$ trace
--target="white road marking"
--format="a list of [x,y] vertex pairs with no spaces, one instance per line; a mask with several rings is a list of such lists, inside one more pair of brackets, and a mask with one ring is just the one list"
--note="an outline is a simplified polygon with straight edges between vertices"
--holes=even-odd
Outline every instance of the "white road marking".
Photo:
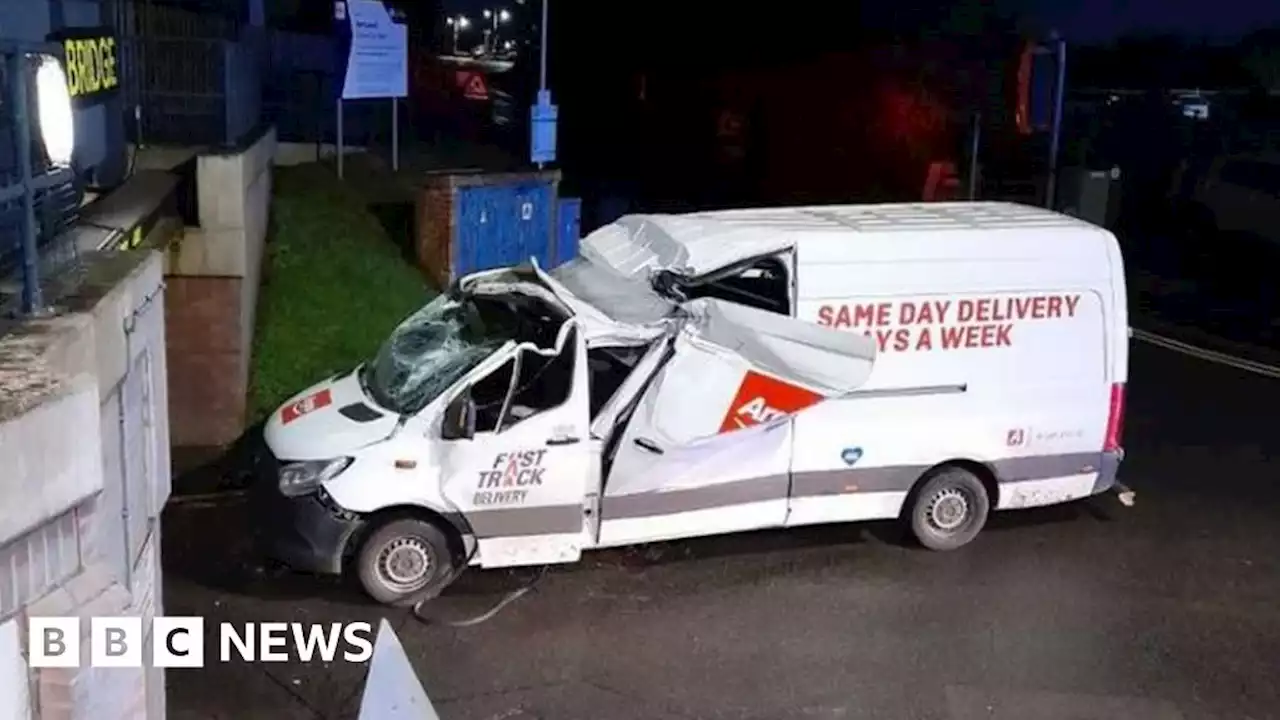
[[1205,361],[1230,367],[1270,378],[1280,379],[1280,367],[1245,359],[1224,353],[1203,348],[1133,327],[1131,332],[1134,339],[1169,350]]

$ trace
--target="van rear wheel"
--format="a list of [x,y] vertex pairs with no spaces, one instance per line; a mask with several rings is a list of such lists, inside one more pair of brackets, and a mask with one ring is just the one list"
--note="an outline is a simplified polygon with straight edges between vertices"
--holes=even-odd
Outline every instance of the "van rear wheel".
[[361,545],[356,558],[359,579],[364,590],[379,603],[395,606],[408,606],[423,598],[429,598],[439,594],[455,578],[456,564],[449,537],[437,526],[427,521],[414,518],[401,518],[389,522],[374,530]]
[[985,486],[975,474],[959,467],[947,467],[933,475],[918,488],[910,508],[910,525],[912,533],[925,548],[937,551],[955,550],[973,540],[984,526],[989,514],[989,500]]

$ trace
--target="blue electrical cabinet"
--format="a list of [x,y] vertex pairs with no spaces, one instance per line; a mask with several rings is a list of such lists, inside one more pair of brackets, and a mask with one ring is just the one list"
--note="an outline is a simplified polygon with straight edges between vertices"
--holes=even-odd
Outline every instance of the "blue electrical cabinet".
[[577,256],[581,234],[581,198],[561,198],[558,203],[557,214],[557,234],[554,259],[551,266],[555,267],[565,263]]
[[442,288],[459,278],[473,272],[527,263],[533,257],[544,268],[554,267],[557,256],[557,209],[559,172],[487,174],[476,173],[439,175],[429,178],[419,198],[417,212],[417,254],[422,270]]

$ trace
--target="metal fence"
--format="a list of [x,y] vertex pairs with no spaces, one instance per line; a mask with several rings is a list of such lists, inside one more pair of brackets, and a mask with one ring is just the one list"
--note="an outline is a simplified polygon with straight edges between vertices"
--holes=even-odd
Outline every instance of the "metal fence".
[[[200,8],[168,6],[161,0],[123,0],[116,5],[115,22],[118,30],[128,134],[132,143],[233,146],[261,122],[272,122],[281,141],[331,144],[336,138],[335,106],[338,84],[337,42],[333,36],[282,31],[251,25],[238,9],[245,3],[229,4],[210,0]],[[367,145],[389,121],[367,103],[350,103],[343,120],[347,142]]]
[[120,36],[121,64],[124,81],[124,106],[129,117],[126,131],[132,143],[234,146],[261,121],[261,93],[260,70],[264,54],[261,29],[249,26],[239,14],[218,6],[197,9],[169,6],[149,0],[118,3],[115,21]]
[[34,73],[42,55],[61,58],[61,48],[54,44],[0,40],[0,334],[6,331],[20,317],[41,311],[78,286],[82,268],[74,237],[66,231],[76,219],[81,194],[70,168],[54,166],[46,157],[38,123],[39,115]]
[[256,126],[261,118],[261,93],[259,85],[260,44],[246,31],[244,37],[238,39],[150,36],[125,38],[121,45],[123,67],[137,78],[126,90],[125,106],[132,116],[127,133],[131,141],[140,144],[168,144],[230,146],[236,144]]
[[225,140],[225,94],[222,87],[225,62],[224,41],[218,39],[167,37],[127,37],[120,42],[122,68],[128,80],[124,103],[133,116],[128,128],[130,140],[140,144],[219,144]]
[[[264,34],[265,61],[262,67],[263,112],[266,119],[273,123],[280,141],[304,143],[335,143],[337,137],[336,102],[343,79],[339,73],[338,43],[333,36],[272,30]],[[368,145],[389,141],[389,103],[365,102],[347,102],[344,110],[343,133],[348,145]]]

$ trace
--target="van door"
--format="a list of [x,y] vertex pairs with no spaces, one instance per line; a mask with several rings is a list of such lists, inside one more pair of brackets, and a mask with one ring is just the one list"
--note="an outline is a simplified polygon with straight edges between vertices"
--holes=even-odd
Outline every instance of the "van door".
[[716,534],[783,525],[787,514],[794,435],[791,415],[821,401],[851,392],[869,377],[875,357],[874,343],[863,336],[823,329],[812,323],[705,297],[683,305],[687,320],[672,340],[651,349],[652,377],[646,376],[634,404],[623,413],[617,438],[611,438],[607,481],[601,498],[599,544],[605,546]]
[[578,559],[583,545],[587,496],[599,488],[599,443],[590,440],[588,377],[585,342],[575,322],[565,323],[554,350],[523,346],[504,364],[461,391],[455,400],[469,397],[474,406],[474,434],[468,439],[443,439],[442,467],[446,495],[456,507],[479,544],[478,561],[485,567],[571,562]]

